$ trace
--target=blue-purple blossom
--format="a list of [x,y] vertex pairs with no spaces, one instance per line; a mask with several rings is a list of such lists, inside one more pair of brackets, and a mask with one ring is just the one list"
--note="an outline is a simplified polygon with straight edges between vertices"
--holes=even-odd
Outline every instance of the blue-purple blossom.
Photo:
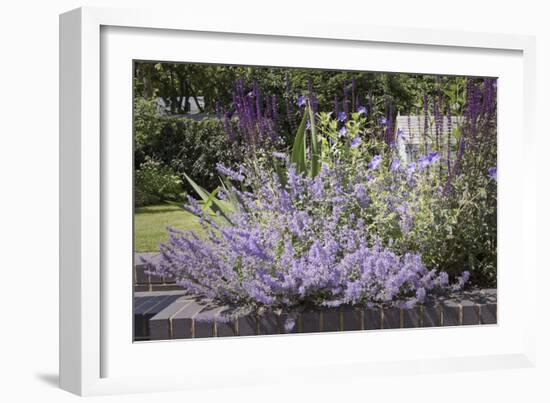
[[428,155],[428,160],[430,164],[432,164],[438,161],[439,161],[440,157],[439,152],[433,152]]
[[465,271],[458,277],[457,281],[452,287],[453,290],[457,291],[463,288],[468,281],[470,277],[470,275],[469,271]]
[[288,158],[287,154],[280,152],[279,152],[276,151],[271,154],[276,158],[282,160],[287,160]]
[[388,120],[384,117],[382,117],[379,119],[379,123],[384,126],[388,124]]
[[226,167],[223,164],[220,163],[216,164],[216,168],[219,173],[231,179],[239,182],[244,180],[244,176],[242,174],[242,169],[238,172],[232,170]]
[[426,292],[425,288],[421,287],[417,289],[416,294],[416,298],[418,301],[419,302],[423,303],[426,297]]
[[399,138],[403,138],[404,134],[403,130],[400,128],[397,129],[396,137]]
[[393,172],[397,171],[399,169],[400,165],[401,162],[399,158],[396,158],[392,160],[390,167],[390,171]]
[[407,167],[407,173],[408,175],[412,175],[415,171],[417,166],[417,164],[413,162],[411,163],[409,163]]
[[399,226],[402,234],[407,235],[411,231],[413,224],[413,217],[409,206],[405,201],[395,208],[395,210],[399,216]]
[[437,279],[438,284],[443,287],[447,286],[449,283],[449,277],[447,273],[445,272],[441,272]]
[[351,140],[351,148],[358,148],[361,143],[361,138],[359,137],[355,137],[355,138]]
[[341,122],[342,122],[346,121],[347,117],[347,113],[345,112],[339,112],[337,116],[337,120]]
[[[267,145],[279,139],[279,135],[276,131],[279,119],[277,115],[277,111],[276,98],[262,96],[256,81],[253,83],[251,92],[249,86],[241,79],[235,82],[232,104],[233,111],[227,111],[224,115],[224,128],[229,138],[233,142],[243,142],[249,145]],[[292,120],[292,112],[290,103],[288,98],[285,98],[287,109],[287,119]],[[237,116],[236,125],[231,124],[231,119]],[[250,147],[251,151],[255,147]]]
[[492,167],[488,169],[488,173],[490,178],[495,181],[497,181],[497,169],[496,167]]
[[357,112],[359,115],[363,115],[362,114],[366,116],[368,113],[368,109],[364,106],[360,106],[357,108]]
[[375,155],[368,165],[368,168],[372,170],[376,170],[380,164],[382,160],[381,156],[379,155]]
[[418,167],[422,168],[421,169],[433,164],[440,160],[440,156],[438,152],[432,152],[427,155],[420,156],[417,161]]
[[306,121],[306,126],[305,126],[308,131],[311,127],[311,121],[309,120]]
[[306,105],[307,101],[307,100],[305,96],[299,96],[297,100],[297,103],[299,107],[302,107]]
[[430,165],[430,160],[428,156],[420,156],[417,161],[418,167],[422,168],[421,169],[426,167]]
[[368,203],[368,197],[366,188],[364,184],[362,183],[361,183],[355,186],[355,195],[359,204],[362,208],[366,207]]
[[347,135],[348,131],[346,127],[344,126],[341,128],[340,128],[338,132],[341,137],[345,137]]

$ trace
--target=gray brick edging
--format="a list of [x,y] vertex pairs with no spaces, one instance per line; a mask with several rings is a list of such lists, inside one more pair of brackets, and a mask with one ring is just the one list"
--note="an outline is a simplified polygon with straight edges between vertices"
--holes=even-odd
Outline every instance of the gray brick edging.
[[[251,314],[232,320],[226,320],[227,313],[230,309],[207,300],[200,300],[188,295],[183,291],[135,292],[135,330],[136,340],[157,340],[280,334],[291,333],[306,333],[387,329],[422,328],[444,326],[484,325],[497,323],[497,298],[496,289],[482,289],[455,293],[449,296],[433,298],[422,304],[409,309],[390,306],[362,307],[347,307],[306,310],[296,314],[296,325],[288,331],[284,328],[285,319],[290,313],[267,312],[263,314]],[[137,305],[136,299],[150,299]]]

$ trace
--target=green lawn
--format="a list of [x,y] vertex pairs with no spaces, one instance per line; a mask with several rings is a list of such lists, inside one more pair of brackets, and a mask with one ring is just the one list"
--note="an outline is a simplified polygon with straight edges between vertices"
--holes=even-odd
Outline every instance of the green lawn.
[[134,236],[136,252],[145,252],[158,251],[158,246],[160,242],[164,242],[168,239],[166,228],[168,225],[183,230],[192,230],[198,233],[202,233],[198,218],[176,205],[165,204],[159,205],[136,208],[134,219],[135,231]]

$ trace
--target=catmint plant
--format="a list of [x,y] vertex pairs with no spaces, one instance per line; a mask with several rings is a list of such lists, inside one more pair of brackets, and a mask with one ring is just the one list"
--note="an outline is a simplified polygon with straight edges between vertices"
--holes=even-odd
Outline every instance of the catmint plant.
[[[376,194],[385,181],[381,176],[373,179],[361,174],[351,177],[340,160],[331,169],[325,164],[320,173],[313,177],[298,173],[294,165],[288,165],[288,160],[276,155],[277,160],[286,165],[286,177],[283,181],[269,170],[248,171],[242,167],[235,171],[220,164],[217,168],[219,173],[228,179],[229,186],[222,193],[223,202],[237,201],[229,215],[232,225],[221,225],[208,214],[193,197],[189,197],[187,209],[198,216],[206,237],[201,237],[194,233],[170,229],[169,241],[160,247],[161,259],[159,265],[149,267],[154,274],[174,278],[178,284],[194,294],[250,312],[261,309],[295,312],[310,307],[337,307],[343,305],[389,304],[410,306],[423,301],[427,293],[446,288],[446,273],[439,273],[437,268],[429,268],[423,263],[421,254],[415,252],[397,253],[380,237],[376,220],[372,215],[373,204],[380,202]],[[401,204],[394,207],[404,232],[408,232],[413,219],[406,204]],[[375,172],[384,162],[379,154],[372,159],[376,162]],[[467,280],[460,276],[453,288],[461,288]],[[247,186],[256,188],[254,192],[246,191]]]

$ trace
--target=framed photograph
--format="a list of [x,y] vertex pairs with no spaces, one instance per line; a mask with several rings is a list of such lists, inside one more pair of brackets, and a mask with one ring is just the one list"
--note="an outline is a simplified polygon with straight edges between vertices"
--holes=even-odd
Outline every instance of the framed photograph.
[[324,380],[327,368],[338,368],[336,377],[366,377],[381,372],[495,369],[528,367],[534,359],[535,286],[527,279],[535,275],[533,245],[526,234],[535,232],[533,166],[525,163],[532,153],[534,41],[532,37],[398,28],[390,30],[359,25],[327,25],[313,20],[291,31],[266,22],[196,18],[183,24],[170,13],[82,8],[60,17],[61,172],[60,381],[63,388],[81,395],[250,385],[299,379]]

